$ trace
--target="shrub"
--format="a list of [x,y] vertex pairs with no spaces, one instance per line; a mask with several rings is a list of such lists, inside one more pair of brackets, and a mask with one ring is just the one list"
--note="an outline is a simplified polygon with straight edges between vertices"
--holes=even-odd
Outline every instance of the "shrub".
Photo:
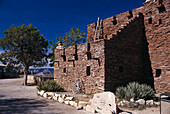
[[136,82],[132,82],[130,83],[125,87],[118,87],[116,90],[116,95],[119,99],[123,99],[130,100],[131,98],[138,99],[148,99],[153,97],[155,92],[154,91],[149,85],[144,84],[140,84]]
[[52,80],[46,80],[48,81],[43,81],[39,82],[37,89],[40,90],[44,90],[50,92],[62,92],[65,90],[63,88],[54,81]]
[[126,88],[122,87],[118,87],[116,91],[116,96],[121,100],[125,98]]

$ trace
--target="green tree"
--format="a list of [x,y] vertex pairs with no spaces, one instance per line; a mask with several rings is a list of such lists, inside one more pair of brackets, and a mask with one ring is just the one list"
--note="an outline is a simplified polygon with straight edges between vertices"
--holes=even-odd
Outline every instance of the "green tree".
[[[86,39],[86,33],[82,31],[80,31],[78,27],[77,29],[75,28],[70,28],[72,29],[68,31],[70,32],[65,33],[65,36],[63,37],[56,38],[57,42],[51,41],[50,40],[51,47],[52,45],[52,50],[53,52],[49,54],[49,56],[51,60],[52,63],[54,60],[54,50],[58,45],[59,42],[62,42],[63,46],[66,47],[75,45],[83,43],[85,43]],[[52,66],[53,66],[53,64],[49,64]]]
[[3,64],[7,64],[9,66],[14,66],[12,67],[18,66],[22,66],[24,69],[24,85],[27,85],[27,79],[28,71],[30,66],[41,66],[45,64],[46,64],[47,60],[46,60],[48,48],[48,41],[42,36],[44,35],[40,35],[40,31],[35,27],[31,24],[27,26],[23,25],[19,26],[12,25],[11,28],[5,31],[4,30],[5,37],[1,39],[0,40],[0,47],[2,47],[4,51],[0,56],[0,61],[4,62],[3,63]]

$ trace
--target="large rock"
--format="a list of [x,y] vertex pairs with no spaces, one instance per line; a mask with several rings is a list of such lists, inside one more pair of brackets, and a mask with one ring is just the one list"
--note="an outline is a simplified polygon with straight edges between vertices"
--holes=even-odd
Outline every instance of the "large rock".
[[65,100],[68,101],[66,100],[70,101],[73,100],[73,97],[66,97]]
[[93,108],[89,105],[87,105],[85,109],[86,111],[90,112],[95,113],[95,109]]
[[71,106],[77,107],[78,105],[75,101],[71,101],[69,102]]
[[44,90],[43,90],[41,90],[39,94],[40,94],[42,97],[45,92]]
[[52,92],[46,92],[49,98],[50,96],[53,97],[54,95],[54,93]]
[[63,103],[64,101],[62,97],[58,97],[58,102]]
[[83,108],[84,107],[80,105],[75,108],[78,110],[82,110]]
[[145,105],[145,100],[144,99],[140,99],[135,102],[141,105]]
[[43,96],[45,98],[49,97],[48,96],[47,93],[44,93]]
[[147,100],[146,103],[146,105],[150,106],[154,106],[154,101],[152,100]]
[[92,103],[91,105],[93,109],[100,113],[102,113],[104,111],[109,111],[117,113],[117,108],[115,100],[116,100],[115,97],[115,95],[111,92],[102,92],[104,93],[95,94],[93,98]]
[[70,101],[64,101],[65,104],[69,105],[70,103]]
[[83,101],[79,101],[78,105],[85,106],[90,102]]
[[57,102],[58,98],[59,97],[54,96],[53,95],[53,100],[56,100]]
[[68,96],[64,94],[63,93],[62,98],[63,100]]

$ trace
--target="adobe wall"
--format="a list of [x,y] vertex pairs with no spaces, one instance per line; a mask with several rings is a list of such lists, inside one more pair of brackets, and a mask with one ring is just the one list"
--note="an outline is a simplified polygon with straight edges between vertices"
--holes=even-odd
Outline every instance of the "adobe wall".
[[[153,85],[153,78],[154,80],[154,87],[157,93],[162,92],[170,91],[170,68],[168,59],[170,58],[169,54],[170,30],[170,0],[151,0],[150,2],[144,3],[144,6],[137,8],[132,10],[132,12],[128,11],[117,15],[114,17],[110,17],[103,20],[103,29],[101,32],[101,38],[109,40],[111,41],[106,41],[106,53],[105,51],[106,57],[106,81],[109,80],[110,76],[112,75],[112,78],[117,78],[110,82],[106,82],[106,84],[106,89],[111,82],[115,84],[115,86],[119,85],[124,84],[123,81],[128,82],[134,80],[139,80],[133,77],[139,77],[139,79],[143,76],[142,81],[149,83],[150,81],[150,85]],[[94,40],[95,29],[96,23],[92,23],[87,26],[88,29],[87,42],[93,42]],[[132,24],[130,21],[137,17],[140,12],[144,15],[143,19],[143,27],[140,27],[140,23],[138,26],[138,22],[133,22],[137,24]],[[124,75],[120,75],[119,72],[113,70],[111,71],[109,67],[112,69],[117,69],[121,65],[129,69],[124,69]],[[116,20],[117,24],[115,26],[112,22]],[[109,60],[117,58],[116,60],[111,62]],[[133,57],[136,62],[133,65]],[[129,61],[125,65],[125,61]],[[149,25],[149,20],[152,21]],[[121,38],[117,41],[116,38]],[[108,69],[110,73],[107,74]],[[122,60],[124,62],[118,62]],[[145,62],[139,62],[143,60]],[[114,72],[114,76],[111,73]],[[142,43],[144,45],[142,48]],[[125,72],[127,70],[130,72]],[[128,29],[125,28],[128,26]],[[131,25],[127,24],[131,23]]]
[[[55,55],[54,74],[54,79],[55,81],[63,86],[65,90],[70,91],[71,91],[72,87],[72,85],[77,78],[81,78],[83,82],[83,92],[85,92],[87,94],[95,93],[104,91],[104,67],[105,58],[104,53],[104,41],[100,41],[96,43],[91,43],[87,44],[87,43],[79,45],[78,45],[76,49],[75,46],[72,46],[65,48],[65,52],[64,50],[61,50],[55,49]],[[90,66],[90,74],[87,75],[87,66]],[[66,59],[66,61],[65,62],[62,56],[61,58],[61,55],[65,55]],[[87,58],[87,54],[91,54],[91,57]],[[77,54],[77,61],[75,58],[76,52]],[[64,74],[64,67],[66,72]]]

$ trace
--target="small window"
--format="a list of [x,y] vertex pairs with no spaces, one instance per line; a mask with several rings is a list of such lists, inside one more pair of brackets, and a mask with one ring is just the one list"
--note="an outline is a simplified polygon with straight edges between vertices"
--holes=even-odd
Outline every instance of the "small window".
[[148,20],[149,22],[147,23],[152,24],[152,19],[151,16]]
[[66,56],[65,57],[64,55],[63,60],[66,61]]
[[120,73],[124,72],[123,66],[119,66],[119,71]]
[[113,25],[116,25],[117,24],[117,20],[114,20],[113,23]]
[[66,68],[65,69],[64,67],[63,72],[66,73]]
[[160,77],[161,75],[161,69],[156,69],[156,77]]
[[86,69],[86,75],[89,76],[90,76],[90,66],[87,66]]
[[162,20],[160,18],[159,20],[159,24],[162,24]]
[[75,55],[74,59],[75,57],[75,60],[78,60],[78,55]]
[[87,59],[90,60],[91,58],[91,53],[87,54]]

